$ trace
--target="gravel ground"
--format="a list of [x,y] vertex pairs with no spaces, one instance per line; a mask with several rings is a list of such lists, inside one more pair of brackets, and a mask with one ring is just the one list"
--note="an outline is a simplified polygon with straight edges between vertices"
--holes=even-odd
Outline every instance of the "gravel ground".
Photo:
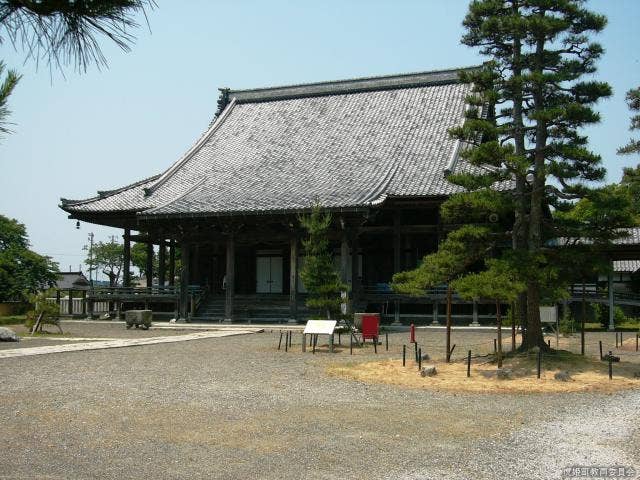
[[[640,424],[637,417],[640,390],[610,394],[502,395],[468,395],[401,389],[385,385],[369,385],[325,376],[327,364],[374,359],[371,345],[350,358],[347,346],[330,355],[324,346],[316,355],[300,353],[300,336],[290,352],[276,351],[278,332],[259,334],[148,346],[3,359],[0,363],[0,416],[4,419],[0,439],[0,478],[87,478],[360,479],[432,479],[560,478],[563,467],[631,465],[640,473]],[[492,350],[493,333],[455,332],[454,339],[462,355],[468,345],[481,343]],[[418,332],[418,340],[436,356],[444,334],[436,331]],[[406,334],[389,336],[396,359]],[[107,336],[98,326],[93,337]],[[389,356],[380,345],[378,358]]]

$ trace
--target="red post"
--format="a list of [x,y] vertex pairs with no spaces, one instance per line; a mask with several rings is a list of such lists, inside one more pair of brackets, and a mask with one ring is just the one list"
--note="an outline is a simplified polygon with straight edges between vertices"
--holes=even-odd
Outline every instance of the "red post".
[[415,326],[416,325],[412,324],[410,326],[410,343],[416,343],[415,336]]

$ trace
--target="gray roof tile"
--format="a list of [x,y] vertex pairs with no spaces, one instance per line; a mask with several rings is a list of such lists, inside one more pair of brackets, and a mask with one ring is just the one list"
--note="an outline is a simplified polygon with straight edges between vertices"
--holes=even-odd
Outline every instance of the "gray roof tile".
[[[377,203],[389,197],[415,197],[448,195],[462,190],[447,181],[444,172],[457,150],[457,142],[448,136],[448,129],[461,123],[464,117],[465,99],[471,87],[456,82],[456,71],[447,71],[278,88],[230,92],[231,102],[196,144],[177,162],[163,174],[116,191],[110,196],[63,204],[67,211],[102,211],[124,209],[143,211],[144,216],[226,214],[307,209],[316,199],[326,208],[355,208]],[[457,160],[457,168],[467,170],[476,168]]]

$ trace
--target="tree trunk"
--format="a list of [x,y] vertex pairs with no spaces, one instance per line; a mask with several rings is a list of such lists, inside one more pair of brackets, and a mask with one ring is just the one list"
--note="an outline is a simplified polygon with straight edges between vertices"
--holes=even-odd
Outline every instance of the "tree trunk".
[[450,285],[447,285],[447,309],[446,332],[446,362],[448,363],[450,362],[451,350],[450,348],[451,344],[451,323],[452,297],[452,293]]
[[[543,199],[546,182],[545,161],[545,152],[548,133],[546,122],[539,118],[536,122],[533,174],[533,182],[531,186],[531,197],[529,209],[529,221],[528,250],[530,254],[530,259],[534,259],[539,252],[542,244]],[[523,343],[523,348],[527,350],[538,346],[544,350],[548,349],[542,334],[539,309],[540,301],[540,286],[535,278],[530,278],[527,282],[527,333]],[[541,35],[537,40],[533,72],[543,74],[545,37]],[[539,82],[534,88],[534,109],[538,111],[545,110],[543,86]]]
[[582,292],[582,304],[581,325],[580,329],[581,333],[581,355],[585,356],[585,333],[584,326],[585,328],[586,306],[586,291],[585,280],[583,277]]
[[529,282],[527,285],[527,299],[528,303],[527,308],[527,326],[528,326],[526,339],[523,343],[522,347],[525,351],[535,347],[538,347],[545,351],[549,350],[548,346],[543,337],[539,309],[540,300],[539,295],[539,286],[534,282]]
[[500,307],[500,302],[496,299],[496,308],[497,330],[497,356],[498,368],[502,368],[502,330],[501,332],[502,323]]
[[[515,171],[515,217],[512,235],[512,249],[517,250],[523,250],[527,248],[526,240],[528,236],[527,203],[525,194],[526,186],[526,172]],[[522,83],[513,82],[513,130],[515,153],[517,157],[525,158],[526,153],[526,147],[523,117],[523,96]],[[522,49],[521,38],[516,35],[513,40],[512,59],[514,79],[521,79],[522,73]],[[522,340],[524,343],[527,321],[527,303],[526,292],[517,296],[517,313],[522,333]],[[520,7],[519,2],[514,1],[512,5],[513,15],[518,16]],[[513,320],[515,325],[515,314]]]
[[512,314],[511,335],[511,350],[513,353],[516,349],[516,319],[515,304],[512,304]]

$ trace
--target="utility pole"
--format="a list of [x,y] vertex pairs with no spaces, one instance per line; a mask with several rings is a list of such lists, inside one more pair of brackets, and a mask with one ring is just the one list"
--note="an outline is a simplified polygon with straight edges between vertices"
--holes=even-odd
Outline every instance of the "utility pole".
[[89,246],[85,245],[82,250],[88,251],[89,263],[89,278],[90,286],[93,287],[93,272],[94,268],[93,261],[94,236],[95,234],[91,231],[88,235]]

